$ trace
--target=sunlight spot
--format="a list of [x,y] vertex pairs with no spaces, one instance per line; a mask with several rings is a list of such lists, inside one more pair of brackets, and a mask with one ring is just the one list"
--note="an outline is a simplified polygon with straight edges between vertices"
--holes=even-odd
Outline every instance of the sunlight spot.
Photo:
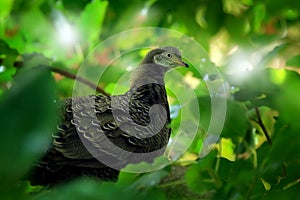
[[4,72],[5,70],[5,66],[1,65],[0,68],[0,73]]
[[205,74],[203,78],[204,82],[205,80],[206,82],[210,80],[209,74]]
[[70,25],[68,24],[66,24],[62,26],[59,30],[60,41],[64,43],[65,44],[73,44],[75,41],[75,37],[76,39],[74,32],[74,31]]
[[242,68],[242,70],[247,71],[252,71],[254,67],[253,67],[251,63],[247,61],[245,61],[245,62],[241,64]]
[[56,12],[56,20],[54,23],[54,24],[56,31],[57,34],[56,35],[57,39],[60,43],[64,45],[71,46],[75,44],[77,40],[77,32],[75,29],[67,20],[61,13]]
[[131,65],[130,65],[126,68],[127,71],[131,71],[135,68]]
[[181,106],[179,105],[171,105],[170,108],[170,115],[171,119],[173,119],[177,117],[178,116],[181,109]]
[[238,80],[241,80],[247,78],[256,67],[258,67],[260,62],[262,58],[262,55],[258,52],[242,50],[237,47],[234,47],[229,55],[230,55],[229,59],[227,72],[232,75]]
[[146,7],[142,9],[140,13],[142,16],[146,16],[148,13],[148,8]]

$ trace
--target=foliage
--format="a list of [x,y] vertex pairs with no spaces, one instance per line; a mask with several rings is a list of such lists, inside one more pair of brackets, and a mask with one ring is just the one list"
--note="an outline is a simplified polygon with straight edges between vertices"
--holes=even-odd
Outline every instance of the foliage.
[[[141,199],[299,199],[300,161],[300,124],[298,118],[300,114],[300,69],[300,4],[291,0],[257,1],[251,0],[175,1],[151,0],[145,1],[135,0],[130,3],[123,0],[110,1],[92,0],[50,0],[27,1],[17,0],[1,0],[0,5],[0,120],[1,128],[0,199],[84,199],[113,199],[117,198],[130,199],[136,198]],[[75,74],[83,60],[97,44],[116,33],[130,29],[150,26],[173,29],[192,37],[204,47],[213,62],[217,64],[230,89],[227,101],[226,121],[219,142],[207,156],[196,159],[201,148],[203,137],[210,121],[211,111],[210,95],[205,85],[205,80],[192,68],[190,72],[177,70],[194,84],[201,114],[199,133],[186,153],[177,162],[157,171],[141,174],[133,174],[122,172],[117,183],[100,183],[92,179],[84,178],[52,188],[33,187],[23,179],[26,173],[50,143],[51,129],[55,121],[55,114],[52,102],[72,95],[73,80],[55,73],[51,73],[45,67],[56,67]],[[98,83],[110,94],[118,79],[127,71],[118,69],[117,62]],[[171,91],[169,93],[173,115],[172,128],[175,133],[180,123],[180,107]],[[145,39],[142,35],[120,41],[124,51]],[[143,56],[143,52],[138,52],[138,55],[130,60],[136,62]],[[181,90],[175,79],[170,84],[175,86],[175,90]],[[104,65],[107,58],[102,56],[99,62]],[[113,49],[102,49],[109,56]],[[69,32],[78,34],[64,37]],[[119,90],[124,91],[126,86]]]

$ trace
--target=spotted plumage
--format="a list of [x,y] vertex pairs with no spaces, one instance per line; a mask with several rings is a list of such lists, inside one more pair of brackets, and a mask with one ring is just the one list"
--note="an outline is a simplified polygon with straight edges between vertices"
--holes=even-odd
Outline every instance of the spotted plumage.
[[134,72],[131,79],[129,91],[122,95],[109,97],[97,95],[92,95],[85,97],[75,97],[65,99],[60,107],[61,123],[57,125],[57,133],[53,134],[53,141],[52,146],[38,163],[31,173],[29,178],[33,186],[38,185],[54,184],[73,179],[79,176],[93,176],[103,180],[113,181],[117,179],[120,169],[131,163],[137,163],[143,161],[152,162],[154,158],[164,153],[167,144],[171,133],[170,124],[170,115],[164,81],[164,74],[171,68],[179,66],[188,66],[182,61],[180,51],[174,47],[161,47],[153,50],[149,52],[139,66]]

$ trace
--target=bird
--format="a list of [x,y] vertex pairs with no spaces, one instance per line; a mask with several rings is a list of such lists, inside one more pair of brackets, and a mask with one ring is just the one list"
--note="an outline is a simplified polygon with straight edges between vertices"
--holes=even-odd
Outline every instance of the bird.
[[121,95],[105,96],[99,94],[80,97],[71,97],[64,99],[60,102],[58,114],[59,120],[55,132],[52,136],[52,145],[35,165],[28,175],[28,179],[32,185],[54,185],[70,181],[76,178],[84,176],[90,177],[94,177],[102,181],[117,181],[120,170],[127,165],[144,161],[149,163],[153,162],[154,158],[163,154],[169,141],[171,131],[170,122],[171,124],[169,105],[168,103],[164,80],[165,73],[171,69],[178,67],[188,67],[187,63],[183,61],[181,54],[178,48],[171,46],[165,46],[150,50],[133,72],[130,79],[129,90],[125,93]]

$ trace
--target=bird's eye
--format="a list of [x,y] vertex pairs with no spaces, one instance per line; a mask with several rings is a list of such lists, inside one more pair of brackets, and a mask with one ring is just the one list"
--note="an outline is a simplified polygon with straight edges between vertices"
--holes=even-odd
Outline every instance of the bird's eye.
[[170,58],[173,56],[169,53],[165,55],[169,58]]

